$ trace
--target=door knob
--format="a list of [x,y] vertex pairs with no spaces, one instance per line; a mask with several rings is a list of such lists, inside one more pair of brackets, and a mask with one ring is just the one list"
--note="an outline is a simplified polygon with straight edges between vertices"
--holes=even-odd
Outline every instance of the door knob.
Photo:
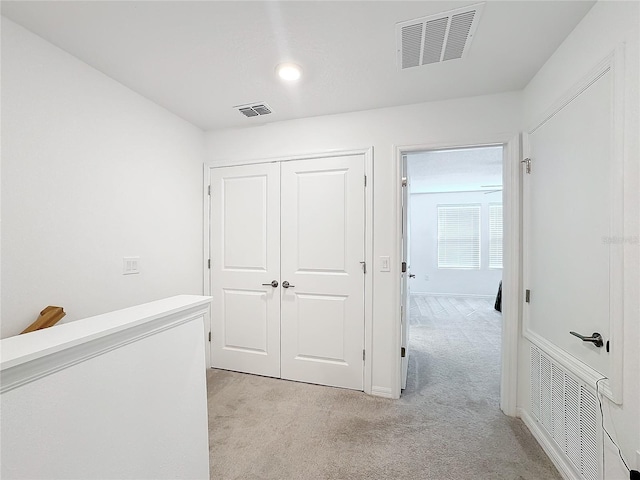
[[295,287],[295,285],[291,285],[288,281],[284,281],[282,284],[282,287],[285,288],[291,288]]
[[271,281],[273,282],[268,283],[264,283],[261,285],[266,286],[272,286],[274,288],[278,287],[278,281],[276,280]]
[[573,331],[570,331],[569,333],[579,338],[583,341],[588,342],[592,342],[597,347],[601,347],[604,345],[602,336],[598,332],[594,332],[591,337],[587,337]]
[[414,274],[409,274],[409,278],[415,278],[416,275]]

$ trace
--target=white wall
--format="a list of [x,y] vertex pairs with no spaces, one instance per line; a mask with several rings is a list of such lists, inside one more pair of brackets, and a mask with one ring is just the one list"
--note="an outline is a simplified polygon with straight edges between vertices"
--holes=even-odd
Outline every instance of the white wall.
[[[485,192],[460,192],[456,193],[428,193],[411,195],[410,226],[410,265],[411,273],[417,276],[411,280],[411,292],[419,293],[482,295],[496,296],[502,276],[502,269],[489,268],[489,203],[501,202],[500,192],[485,194]],[[437,259],[437,208],[439,204],[447,205],[460,204],[477,204],[481,206],[481,229],[480,234],[481,248],[480,269],[461,270],[457,269],[439,269]]]
[[393,183],[396,167],[396,146],[423,145],[438,146],[479,144],[485,142],[494,142],[496,138],[517,134],[520,129],[521,113],[521,94],[517,92],[487,96],[468,98],[281,122],[241,129],[207,132],[207,160],[210,165],[233,161],[243,161],[318,153],[329,150],[348,150],[374,147],[373,171],[374,215],[373,225],[374,263],[378,263],[379,256],[391,256],[391,273],[383,273],[372,267],[374,296],[373,319],[372,386],[379,392],[392,392],[395,364],[394,359],[398,353],[394,337],[397,315],[394,305],[399,305],[399,259],[394,257],[399,239],[395,236],[396,214],[396,187]]
[[[573,85],[582,78],[622,42],[626,41],[625,71],[624,194],[625,216],[624,224],[625,236],[630,239],[637,238],[639,233],[640,199],[638,195],[640,185],[639,172],[640,150],[638,142],[640,99],[638,93],[640,82],[639,70],[638,25],[640,17],[640,4],[636,2],[598,2],[537,74],[524,91],[525,127],[531,125],[559,98]],[[637,242],[625,243],[624,304],[624,339],[623,404],[617,407],[604,398],[604,409],[607,428],[612,431],[631,467],[640,468],[640,425],[640,365],[639,292],[640,259]],[[528,393],[529,343],[523,338],[521,342],[519,369],[519,406],[527,411],[529,407]],[[606,450],[607,479],[617,479],[628,478],[628,474],[609,444]]]
[[[37,318],[39,311],[48,305],[64,306],[68,321],[180,293],[202,293],[202,173],[204,133],[200,130],[3,17],[2,30],[2,338],[16,334]],[[122,276],[123,256],[140,256],[140,275]]]

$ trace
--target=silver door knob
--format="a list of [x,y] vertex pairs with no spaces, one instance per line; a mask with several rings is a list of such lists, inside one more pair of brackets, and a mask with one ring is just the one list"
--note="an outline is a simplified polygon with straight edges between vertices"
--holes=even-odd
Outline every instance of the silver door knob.
[[295,287],[295,285],[291,285],[288,281],[284,281],[282,284],[282,287],[285,288],[291,288]]
[[273,282],[268,283],[264,283],[261,285],[266,286],[272,286],[274,288],[278,287],[278,281],[276,280],[271,281]]
[[579,338],[583,341],[588,342],[592,342],[597,347],[601,347],[604,345],[603,341],[603,337],[598,332],[594,332],[591,337],[584,336],[576,332],[572,331],[569,332],[569,333]]

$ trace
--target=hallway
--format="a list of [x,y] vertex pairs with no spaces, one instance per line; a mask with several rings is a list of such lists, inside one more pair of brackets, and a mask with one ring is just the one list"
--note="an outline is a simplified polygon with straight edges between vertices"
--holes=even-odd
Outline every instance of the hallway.
[[409,381],[401,399],[396,401],[364,395],[360,392],[299,383],[220,370],[208,370],[208,383],[211,479],[383,479],[396,478],[430,480],[502,479],[507,480],[548,480],[561,478],[549,460],[520,420],[504,416],[498,408],[499,370],[499,317],[488,300],[439,298],[434,302],[414,295],[412,299],[412,322]]

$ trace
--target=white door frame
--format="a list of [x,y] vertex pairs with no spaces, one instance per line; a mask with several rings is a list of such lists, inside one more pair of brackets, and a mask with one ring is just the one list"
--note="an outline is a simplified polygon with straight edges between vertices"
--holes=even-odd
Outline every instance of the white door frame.
[[[207,296],[211,294],[210,271],[208,267],[211,247],[209,235],[210,229],[210,201],[209,190],[211,170],[217,168],[275,162],[281,162],[297,160],[309,160],[333,157],[357,155],[364,155],[364,167],[366,179],[365,192],[365,259],[367,270],[365,277],[364,308],[364,346],[365,350],[364,369],[364,392],[371,395],[372,383],[372,356],[373,342],[372,338],[373,324],[373,186],[373,147],[353,150],[325,151],[318,153],[303,154],[294,156],[230,161],[226,161],[210,165],[204,164],[203,185],[203,241],[203,290]],[[211,316],[207,321],[207,337],[211,331]],[[210,346],[206,348],[208,359],[208,365],[211,366]]]
[[[521,179],[520,173],[521,147],[520,135],[496,135],[476,139],[405,146],[395,146],[394,191],[396,224],[395,247],[396,258],[401,258],[402,206],[402,156],[412,152],[488,146],[493,145],[503,145],[503,210],[504,220],[502,302],[501,386],[500,399],[500,406],[505,415],[516,416],[518,364],[518,347],[521,323],[521,267],[521,208],[520,201]],[[395,328],[392,333],[398,354],[394,356],[393,383],[392,398],[399,398],[401,391],[401,359],[400,355],[401,339],[400,307],[401,281],[400,271],[394,278],[394,301],[396,315]]]

